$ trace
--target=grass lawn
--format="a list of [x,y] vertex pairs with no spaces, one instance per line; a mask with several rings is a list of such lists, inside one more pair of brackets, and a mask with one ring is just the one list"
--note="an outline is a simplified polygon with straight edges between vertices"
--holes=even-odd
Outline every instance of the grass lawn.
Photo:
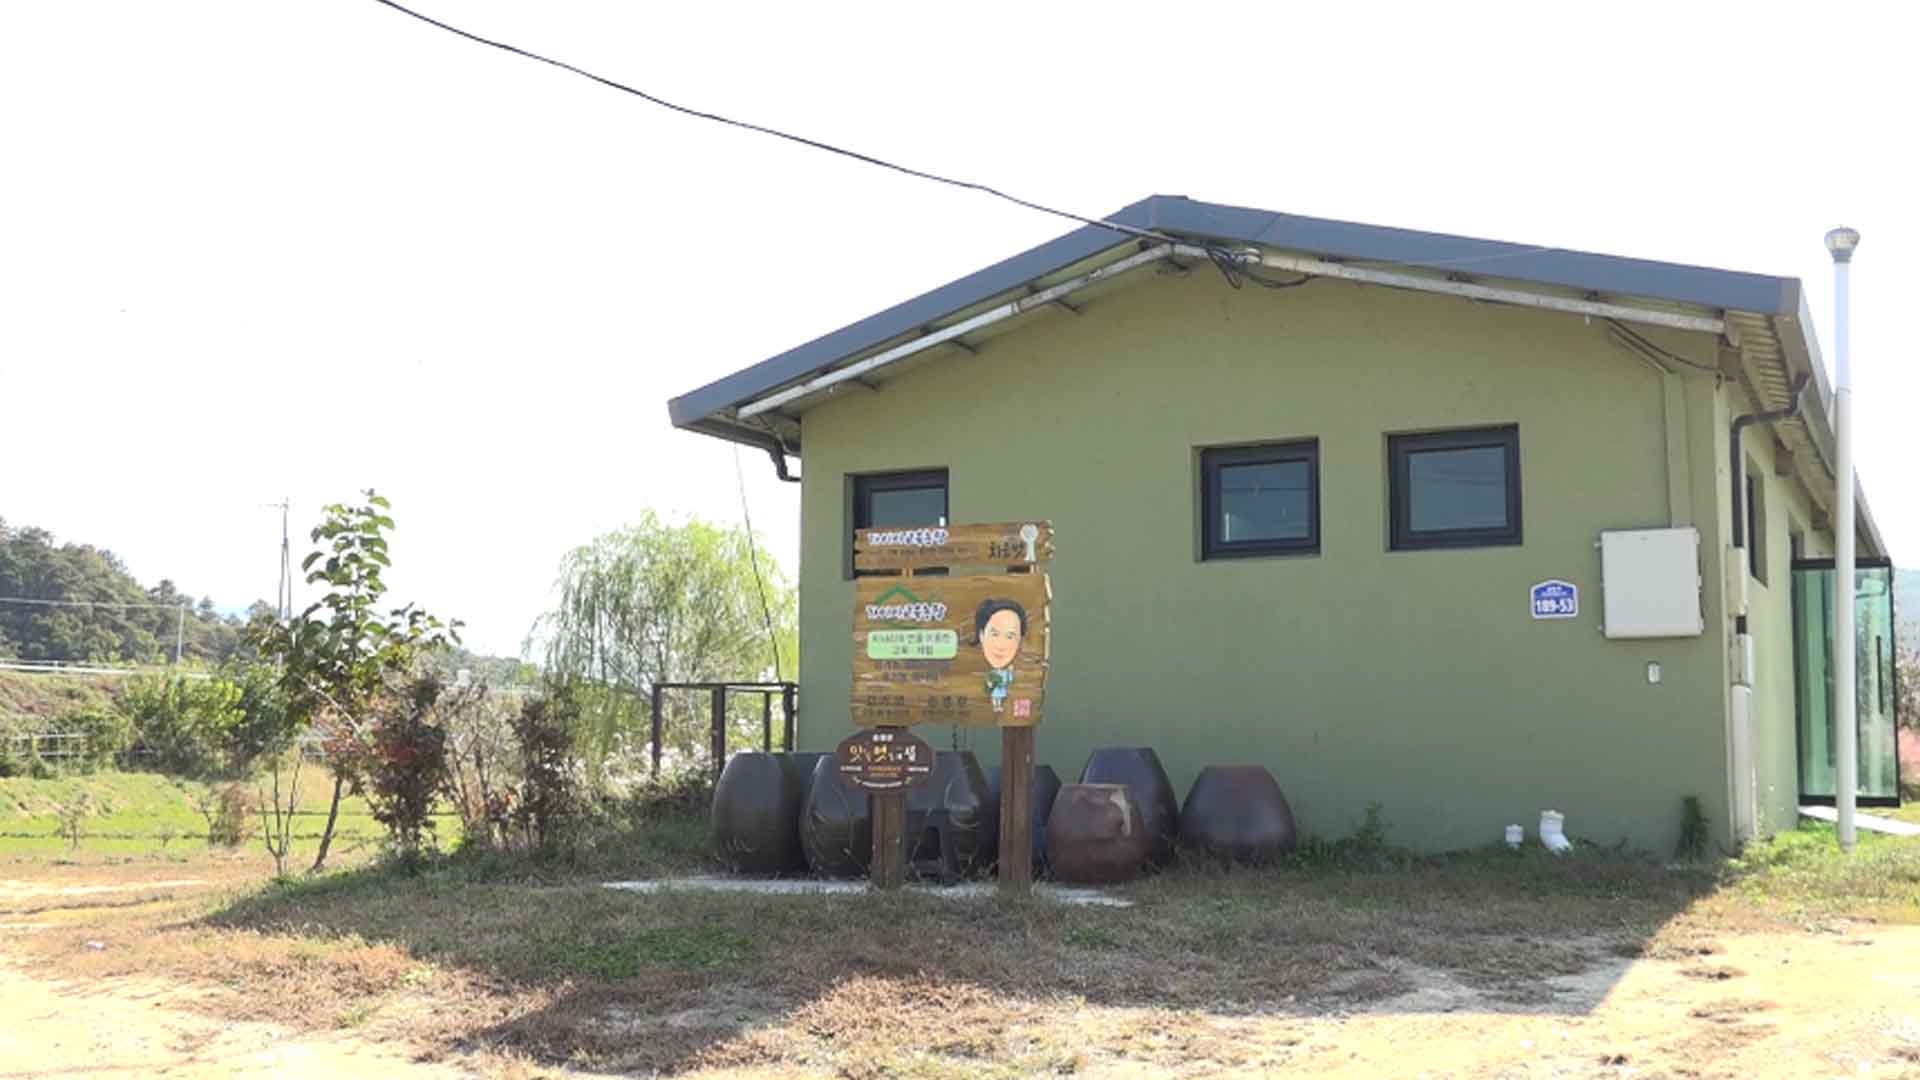
[[[92,774],[43,779],[0,778],[0,863],[39,860],[156,859],[178,861],[205,850],[208,823],[195,802],[206,799],[220,785],[151,773],[103,771]],[[321,768],[310,766],[303,771],[296,835],[311,852],[324,828],[332,790],[330,775]],[[336,851],[367,850],[385,833],[361,797],[343,798],[336,830]],[[61,832],[60,808],[83,798],[91,809],[82,826],[83,835],[76,849]],[[443,843],[458,839],[458,820],[450,814],[436,818]]]
[[1920,825],[1920,788],[1913,788],[1913,793],[1906,798],[1902,806],[1896,809],[1871,808],[1863,812]]
[[672,891],[645,896],[602,889],[600,879],[709,871],[701,818],[641,820],[574,866],[457,857],[413,878],[373,866],[291,883],[237,883],[188,897],[134,896],[109,922],[86,921],[21,938],[18,943],[70,978],[166,972],[224,990],[207,1004],[224,1017],[274,1019],[412,1041],[431,1053],[484,1050],[543,1067],[557,1063],[645,1074],[714,1068],[850,1076],[1025,1076],[1123,1064],[1144,1074],[1190,1068],[1278,1070],[1316,1046],[1313,1024],[1346,1024],[1349,1017],[1453,1011],[1566,1024],[1596,1013],[1640,960],[1664,965],[1679,987],[1729,987],[1676,1021],[1673,990],[1654,995],[1650,1031],[1694,1017],[1701,1033],[1653,1071],[1696,1071],[1730,1049],[1728,1026],[1769,1001],[1726,995],[1772,975],[1757,967],[1802,940],[1849,958],[1870,954],[1832,946],[1851,927],[1920,925],[1920,841],[1864,835],[1856,856],[1838,855],[1830,826],[1811,823],[1721,862],[1677,865],[1587,848],[1568,858],[1500,849],[1417,859],[1365,851],[1309,864],[1240,871],[1190,864],[1121,889],[1132,909],[1076,908],[1026,896],[963,902],[922,894],[774,897]]

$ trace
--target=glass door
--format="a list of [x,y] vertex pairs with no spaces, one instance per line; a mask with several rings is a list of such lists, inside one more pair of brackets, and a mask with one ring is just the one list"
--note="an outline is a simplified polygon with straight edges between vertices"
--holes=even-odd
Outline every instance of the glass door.
[[[1862,805],[1897,805],[1899,796],[1894,655],[1893,570],[1887,560],[1858,560],[1855,595],[1856,675],[1854,690],[1856,704],[1857,802]],[[1836,576],[1832,560],[1796,560],[1793,564],[1793,609],[1800,796],[1803,802],[1830,804],[1835,800],[1837,761],[1833,715],[1833,606]]]

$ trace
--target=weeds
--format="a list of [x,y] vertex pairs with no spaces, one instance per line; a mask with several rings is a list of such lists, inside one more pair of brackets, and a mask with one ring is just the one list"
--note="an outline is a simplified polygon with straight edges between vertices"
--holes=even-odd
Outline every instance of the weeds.
[[1710,820],[1705,814],[1698,796],[1689,795],[1683,798],[1682,817],[1676,853],[1676,858],[1693,860],[1704,857],[1709,850],[1710,836]]
[[1295,850],[1280,860],[1282,865],[1299,869],[1322,868],[1367,868],[1371,869],[1408,868],[1420,862],[1422,857],[1411,851],[1388,843],[1389,826],[1385,818],[1382,803],[1370,802],[1365,809],[1363,817],[1349,836],[1332,841],[1310,836],[1303,839]]
[[1066,930],[1062,938],[1066,944],[1077,948],[1098,949],[1118,948],[1121,944],[1119,937],[1108,929],[1094,926],[1070,926]]
[[250,818],[254,804],[253,795],[245,786],[237,783],[231,783],[188,794],[195,808],[206,822],[208,847],[237,848],[253,833]]
[[1833,824],[1804,820],[1798,829],[1753,842],[1725,864],[1721,874],[1730,891],[1746,901],[1790,918],[1825,917],[1848,913],[1868,913],[1891,921],[1920,922],[1920,842],[1861,831],[1855,853],[1841,852]]
[[752,958],[757,952],[752,938],[742,931],[711,923],[644,929],[628,939],[605,942],[582,940],[571,935],[547,946],[543,957],[563,971],[614,980],[632,978],[649,966],[683,969],[710,969],[734,965]]

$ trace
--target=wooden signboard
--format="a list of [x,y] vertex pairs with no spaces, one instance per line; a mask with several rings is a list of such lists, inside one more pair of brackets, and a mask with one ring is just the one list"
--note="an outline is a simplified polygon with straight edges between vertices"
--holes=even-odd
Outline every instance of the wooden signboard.
[[894,571],[936,567],[1025,567],[1049,560],[1053,553],[1053,533],[1050,524],[1041,522],[866,529],[856,532],[854,566],[858,571]]
[[835,753],[840,775],[847,782],[870,791],[896,791],[921,785],[930,780],[934,764],[934,751],[926,741],[902,729],[865,729],[840,742]]
[[[1038,567],[1053,556],[1053,530],[1047,522],[1012,523],[867,529],[856,532],[855,568],[867,575],[857,581],[853,629],[855,650],[851,711],[856,725],[891,731],[862,732],[841,743],[842,775],[860,775],[875,767],[869,762],[854,763],[852,755],[874,756],[884,744],[890,769],[898,766],[898,747],[913,745],[916,758],[926,744],[902,729],[926,722],[1002,728],[1003,765],[999,874],[1004,887],[1023,889],[1031,884],[1032,782],[1035,726],[1041,721],[1050,654],[1051,586]],[[873,791],[873,883],[881,889],[897,888],[904,880],[905,782]],[[953,573],[964,568],[998,571],[976,576]]]
[[1032,573],[973,576],[918,576],[862,578],[857,581],[853,636],[852,720],[861,727],[906,726],[923,723],[1031,727],[1040,723],[1050,654],[1050,586],[1046,576]]

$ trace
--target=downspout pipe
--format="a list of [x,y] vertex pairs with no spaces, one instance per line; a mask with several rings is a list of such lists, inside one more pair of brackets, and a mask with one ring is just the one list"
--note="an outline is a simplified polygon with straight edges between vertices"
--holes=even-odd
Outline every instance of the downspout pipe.
[[784,482],[795,483],[801,482],[801,477],[790,475],[785,451],[780,445],[766,448],[774,464],[778,479]]
[[[1781,409],[1743,415],[1733,419],[1730,430],[1730,457],[1732,477],[1732,546],[1736,549],[1746,548],[1744,505],[1745,476],[1742,435],[1746,427],[1755,425],[1770,424],[1797,416],[1800,411],[1803,394],[1810,381],[1810,375],[1802,375],[1793,385],[1787,406]],[[1747,634],[1747,618],[1744,612],[1736,616],[1736,634]]]

